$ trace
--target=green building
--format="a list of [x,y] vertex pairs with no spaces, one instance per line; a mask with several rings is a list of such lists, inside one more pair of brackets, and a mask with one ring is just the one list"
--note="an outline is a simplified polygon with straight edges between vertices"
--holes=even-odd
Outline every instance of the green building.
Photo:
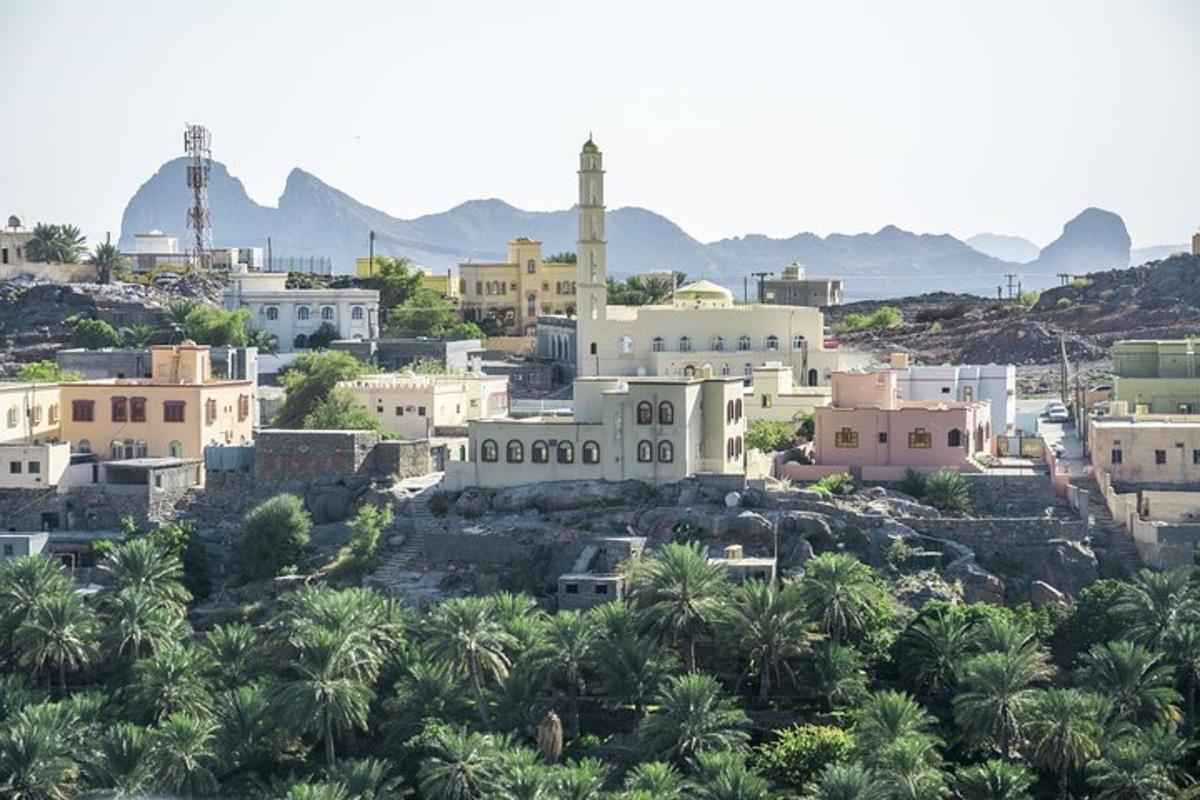
[[1143,414],[1200,414],[1200,373],[1197,369],[1198,345],[1191,340],[1126,340],[1115,343],[1112,349],[1113,367],[1113,400],[1126,403],[1130,411]]

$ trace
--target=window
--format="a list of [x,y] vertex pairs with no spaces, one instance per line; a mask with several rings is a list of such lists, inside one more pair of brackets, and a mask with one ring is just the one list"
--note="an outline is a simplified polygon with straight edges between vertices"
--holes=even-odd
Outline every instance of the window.
[[124,454],[124,447],[121,441],[114,440],[110,444],[110,456],[114,459],[121,459]]
[[484,293],[483,285],[483,281],[475,281],[475,294],[479,295]]
[[1119,464],[1123,463],[1123,453],[1121,449],[1112,449],[1110,455],[1110,464]]
[[10,407],[7,412],[7,427],[12,428],[17,427],[19,418],[17,407]]
[[737,457],[741,457],[743,454],[743,442],[742,437],[738,436],[739,437],[735,437],[735,444],[736,446],[735,451]]
[[734,457],[734,451],[735,447],[733,438],[731,436],[727,441],[727,459],[731,461]]
[[1165,450],[1155,450],[1155,465],[1165,465],[1167,460]]
[[205,403],[205,425],[212,425],[217,419],[218,406],[215,398],[208,398]]
[[39,425],[42,420],[42,405],[34,405],[31,411],[31,420],[33,425]]
[[659,405],[658,413],[659,419],[659,423],[663,425],[669,425],[674,423],[674,413],[673,404],[668,401],[662,401]]
[[650,441],[644,440],[638,441],[637,450],[637,460],[642,463],[652,462],[653,458],[653,447]]
[[962,432],[956,428],[948,432],[947,437],[947,446],[955,448],[962,446]]
[[128,407],[127,398],[123,397],[113,397],[111,400],[111,420],[114,422],[126,422],[128,419]]
[[146,420],[146,398],[142,397],[132,397],[129,402],[130,406],[130,420],[133,422],[139,422],[144,423]]
[[169,457],[178,458],[182,457],[182,444],[177,440],[173,440],[169,445]]
[[543,281],[542,284],[542,290],[546,292],[550,291],[549,290],[549,282],[547,281]]
[[574,451],[573,444],[568,441],[560,441],[557,446],[557,463],[570,464],[574,462]]
[[765,341],[765,346],[768,351],[773,351],[778,350],[779,342],[778,337],[773,334],[767,337]]
[[334,308],[327,306],[321,309],[321,317],[323,321],[332,321],[334,318]]
[[240,422],[246,420],[250,415],[250,407],[251,399],[250,395],[243,394],[238,396],[238,421]]
[[22,474],[22,463],[18,461],[10,462],[10,474]]
[[605,584],[596,584],[594,587],[594,594],[608,594],[608,586]]
[[548,463],[549,459],[549,449],[547,445],[544,441],[539,440],[532,442],[531,449],[531,458],[532,462],[541,464]]
[[683,373],[685,377],[695,377],[695,367],[692,365],[688,365],[684,367]]
[[582,451],[582,461],[586,464],[598,464],[600,460],[600,449],[598,444],[593,441],[588,441],[583,444]]
[[76,422],[92,422],[94,419],[94,401],[90,400],[72,400],[72,419]]
[[794,350],[804,350],[806,347],[806,340],[804,336],[798,334],[793,337],[792,346]]
[[734,413],[734,403],[732,399],[727,402],[726,415],[726,422],[733,422],[735,418]]
[[30,474],[40,474],[40,462],[36,461],[28,461],[27,464],[27,472]]
[[138,440],[135,445],[135,454],[137,458],[144,458],[148,457],[148,443],[143,440]]
[[908,434],[908,447],[911,449],[928,449],[932,447],[932,434],[922,428],[918,428]]
[[278,320],[279,315],[279,311],[277,307],[273,306],[268,306],[265,310],[265,315],[268,321],[274,321]]
[[1200,465],[1200,450],[1193,450],[1192,453],[1193,464]]
[[723,337],[716,335],[711,338],[710,343],[710,350],[719,352],[724,350],[724,344]]
[[426,416],[426,406],[418,406],[417,412],[419,417],[423,417]]
[[888,432],[879,432],[878,437],[878,444],[888,444]]
[[53,403],[49,406],[48,413],[48,424],[53,425],[59,423],[59,415],[60,409],[58,403]]
[[481,445],[481,459],[485,462],[494,462],[498,461],[498,448],[497,443],[493,440],[488,439],[483,441]]
[[808,386],[817,386],[819,382],[819,375],[818,371],[814,368],[808,370]]
[[351,307],[351,319],[354,321],[362,321],[364,318],[364,307],[357,305]]
[[404,412],[404,406],[395,406],[395,416],[403,416]]
[[300,306],[297,310],[297,319],[303,321],[309,320],[311,314],[310,309],[306,306]]
[[597,349],[597,342],[591,342],[589,346],[589,355],[597,355],[598,350]]
[[735,420],[740,420],[743,416],[743,403],[741,399],[735,400]]
[[651,403],[647,401],[643,401],[638,403],[636,411],[636,416],[637,424],[642,425],[648,425],[653,423],[653,407]]
[[951,389],[947,386],[943,386],[942,388],[941,386],[941,393],[947,395],[951,393]]
[[81,453],[90,453],[91,451],[90,441],[86,439],[81,439],[78,443],[77,447],[77,451]]
[[461,277],[459,280],[459,294],[467,294],[467,281]]
[[973,402],[974,396],[973,387],[969,386],[962,387],[962,398],[964,402]]
[[764,393],[761,397],[761,408],[771,408],[773,404],[772,397]]
[[5,544],[3,547],[3,552],[6,557],[10,557],[14,555],[15,551],[14,545],[10,544]]
[[751,348],[751,341],[749,336],[738,336],[737,345],[737,349],[740,351],[749,351]]
[[567,594],[579,594],[579,589],[578,584],[574,583],[564,584],[564,592]]
[[859,433],[851,428],[845,427],[835,433],[835,447],[840,448],[857,448],[859,445]]
[[655,337],[652,341],[652,350],[655,352],[663,352],[665,349],[665,340],[661,337]]
[[669,441],[661,441],[658,446],[658,460],[663,463],[669,463],[673,462],[673,444]]
[[521,463],[524,459],[524,447],[522,442],[518,440],[511,440],[507,443],[506,450],[506,459],[508,463]]
[[745,363],[743,369],[743,373],[744,377],[747,381],[748,385],[753,376],[753,365],[750,363]]
[[536,269],[535,261],[531,259],[527,260],[526,267],[528,275],[535,273]]
[[691,342],[690,337],[686,336],[679,337],[678,346],[679,352],[691,352]]
[[181,423],[185,421],[185,402],[181,401],[164,401],[163,406],[163,422]]

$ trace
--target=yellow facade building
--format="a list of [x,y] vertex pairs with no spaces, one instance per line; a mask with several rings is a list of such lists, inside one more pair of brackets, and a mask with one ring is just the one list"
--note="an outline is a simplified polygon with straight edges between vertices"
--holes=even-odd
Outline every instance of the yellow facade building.
[[367,375],[338,384],[353,393],[361,406],[374,415],[384,429],[406,438],[431,438],[448,428],[463,428],[469,420],[504,415],[508,409],[507,377],[469,373],[437,375],[409,373]]
[[70,443],[74,452],[92,452],[102,459],[165,457],[201,459],[206,446],[249,444],[253,439],[252,382],[241,380],[216,380],[212,378],[209,347],[186,342],[180,345],[151,347],[152,378],[145,379],[117,379],[63,383],[59,388],[62,413],[61,438]]
[[464,263],[459,265],[458,290],[464,319],[491,326],[505,335],[535,334],[538,315],[557,315],[574,316],[576,309],[576,264],[568,261],[547,261],[542,258],[542,242],[524,236],[507,244],[507,261],[502,263]]

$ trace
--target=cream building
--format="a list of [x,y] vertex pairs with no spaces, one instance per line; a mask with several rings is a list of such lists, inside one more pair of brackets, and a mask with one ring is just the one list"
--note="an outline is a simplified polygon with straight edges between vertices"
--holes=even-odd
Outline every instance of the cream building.
[[828,386],[795,386],[793,369],[776,361],[754,367],[750,385],[745,388],[745,407],[748,418],[752,421],[760,419],[797,422],[817,409],[830,403],[832,389]]
[[7,265],[24,265],[27,259],[25,249],[32,236],[32,232],[24,229],[20,219],[16,216],[9,216],[6,228],[0,229],[0,266]]
[[213,380],[208,347],[188,343],[151,347],[152,377],[147,379],[116,379],[62,383],[59,388],[63,412],[61,436],[77,452],[93,452],[102,459],[156,458],[163,457],[201,459],[205,446],[247,444],[253,440],[252,382],[247,380]]
[[261,327],[277,337],[281,353],[308,347],[308,338],[325,323],[333,325],[341,339],[375,340],[379,334],[379,293],[373,290],[355,289],[290,289],[286,287],[287,273],[251,271],[243,266],[232,271],[223,295],[223,304],[228,309],[249,309],[251,324]]
[[502,263],[464,263],[459,265],[458,294],[464,319],[481,323],[490,323],[508,335],[532,334],[536,331],[537,319],[540,315],[574,315],[576,310],[576,267],[574,263],[543,260],[541,251],[542,243],[523,236],[507,244],[507,261]]
[[677,288],[670,304],[636,307],[608,306],[603,163],[599,148],[589,138],[580,154],[579,187],[579,240],[577,246],[577,374],[581,376],[694,375],[709,366],[716,375],[752,379],[754,366],[776,361],[792,368],[797,383],[804,386],[826,386],[833,371],[867,364],[869,356],[843,351],[826,342],[824,317],[818,308],[774,305],[735,305],[730,290],[704,280]]
[[473,419],[503,416],[508,412],[508,383],[506,377],[467,373],[459,374],[431,375],[408,373],[368,375],[338,384],[354,393],[360,404],[374,415],[385,429],[406,438],[427,438],[453,433],[446,429],[461,428]]
[[586,479],[616,481],[634,479],[657,485],[674,482],[695,474],[744,474],[745,421],[742,379],[706,375],[702,377],[599,377],[577,379],[574,384],[574,416],[470,420],[466,461],[449,461],[444,482],[448,488],[512,486],[539,482]]
[[69,449],[59,442],[61,426],[61,402],[59,386],[55,384],[4,382],[0,384],[0,488],[35,488],[57,485],[69,462]]

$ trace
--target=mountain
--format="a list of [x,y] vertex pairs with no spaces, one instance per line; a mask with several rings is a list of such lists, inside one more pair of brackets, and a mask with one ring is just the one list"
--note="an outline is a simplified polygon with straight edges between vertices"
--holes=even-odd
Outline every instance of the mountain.
[[[1066,226],[1063,237],[1047,248],[1055,258],[1025,265],[984,252],[947,234],[916,234],[889,225],[873,233],[817,235],[805,232],[783,239],[754,234],[702,244],[670,220],[645,208],[627,207],[608,212],[609,269],[617,278],[653,269],[679,269],[693,277],[707,277],[737,289],[751,271],[776,272],[795,260],[806,264],[810,275],[845,278],[847,297],[861,299],[917,293],[934,289],[992,295],[1008,273],[1019,273],[1026,288],[1056,284],[1051,263],[1096,261],[1091,268],[1105,268],[1114,252],[1112,217],[1123,234],[1124,227],[1118,216],[1090,208]],[[497,199],[472,200],[442,212],[405,220],[366,205],[298,168],[292,170],[276,207],[261,205],[249,198],[242,183],[223,164],[213,162],[208,191],[216,246],[265,245],[269,236],[274,256],[323,256],[332,259],[336,272],[351,272],[355,258],[366,255],[369,232],[376,232],[376,253],[400,256],[441,271],[462,262],[501,260],[508,240],[524,234],[542,240],[545,253],[574,250],[578,221],[574,209],[544,212],[523,211]],[[131,250],[135,233],[159,229],[186,240],[185,211],[192,201],[184,178],[187,159],[166,162],[129,200],[122,219],[121,247]],[[1128,264],[1128,237],[1125,233],[1125,260]]]
[[1130,263],[1131,239],[1120,216],[1112,212],[1089,207],[1064,225],[1062,234],[1042,250],[1036,260],[1028,266],[1034,271],[1045,274],[1060,273],[1079,274],[1117,268],[1126,268]]
[[1035,260],[1039,254],[1039,247],[1028,240],[1018,236],[989,233],[981,233],[967,238],[964,242],[974,249],[986,255],[1006,261],[1017,263],[1027,263]]
[[1131,252],[1130,265],[1140,265],[1149,262],[1163,260],[1180,253],[1190,253],[1190,246],[1186,244],[1177,244],[1175,245],[1158,245],[1139,248],[1134,248]]

